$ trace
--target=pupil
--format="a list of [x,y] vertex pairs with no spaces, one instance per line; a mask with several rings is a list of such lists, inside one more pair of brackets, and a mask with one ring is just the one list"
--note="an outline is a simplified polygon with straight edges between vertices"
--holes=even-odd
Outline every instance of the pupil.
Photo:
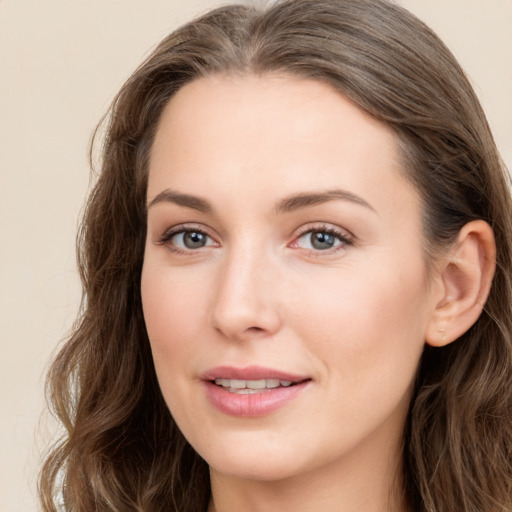
[[332,248],[334,244],[335,240],[334,236],[328,233],[324,232],[315,232],[311,234],[311,243],[314,248],[319,250]]
[[184,244],[186,247],[191,249],[203,247],[206,243],[206,237],[203,233],[191,231],[184,234]]

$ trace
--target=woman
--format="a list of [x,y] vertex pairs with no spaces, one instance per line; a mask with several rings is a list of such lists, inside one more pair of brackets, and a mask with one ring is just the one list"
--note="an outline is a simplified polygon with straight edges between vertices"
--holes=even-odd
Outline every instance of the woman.
[[512,511],[511,430],[511,205],[506,176],[483,113],[468,82],[452,55],[429,29],[408,12],[384,0],[290,0],[262,9],[235,5],[216,10],[170,34],[127,82],[112,105],[104,148],[103,169],[87,206],[80,238],[80,264],[85,296],[83,311],[73,336],[59,355],[49,377],[50,395],[68,435],[49,457],[40,478],[44,510],[55,510],[54,496],[60,494],[64,510],[217,511],[254,510]]

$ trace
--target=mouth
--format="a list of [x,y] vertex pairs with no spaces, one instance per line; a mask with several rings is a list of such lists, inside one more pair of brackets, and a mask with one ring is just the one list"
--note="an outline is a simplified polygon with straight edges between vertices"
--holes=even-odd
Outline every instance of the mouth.
[[250,394],[252,391],[259,392],[267,391],[278,388],[286,388],[311,380],[309,376],[294,374],[279,370],[254,365],[245,367],[220,366],[212,369],[202,374],[200,378],[213,384],[221,387],[232,392],[241,392],[241,394]]
[[205,385],[204,390],[211,404],[222,413],[239,417],[257,417],[269,414],[295,400],[305,392],[312,380],[309,376],[294,375],[283,371],[255,366],[241,368],[222,366],[210,370],[201,375],[201,379]]
[[231,379],[225,378],[218,378],[211,381],[209,381],[229,392],[244,395],[253,394],[271,391],[280,388],[287,388],[298,384],[298,382],[294,382],[290,380],[284,380],[271,378],[254,380]]

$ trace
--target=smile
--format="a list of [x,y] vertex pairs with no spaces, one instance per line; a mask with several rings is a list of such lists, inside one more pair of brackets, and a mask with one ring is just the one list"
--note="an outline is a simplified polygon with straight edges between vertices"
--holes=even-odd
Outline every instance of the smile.
[[277,370],[255,366],[240,368],[236,368],[228,366],[223,366],[212,369],[201,376],[206,396],[211,404],[221,413],[242,418],[251,418],[267,415],[294,401],[308,386],[313,381],[310,377],[291,374]]
[[219,378],[214,380],[215,384],[223,388],[232,393],[243,394],[252,394],[266,392],[281,387],[288,387],[295,383],[289,380],[269,379],[247,380]]

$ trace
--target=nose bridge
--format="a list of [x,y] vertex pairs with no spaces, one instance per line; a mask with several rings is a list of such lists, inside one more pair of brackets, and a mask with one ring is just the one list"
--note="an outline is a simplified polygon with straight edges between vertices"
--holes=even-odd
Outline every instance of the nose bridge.
[[253,240],[246,238],[227,250],[219,272],[216,287],[215,302],[213,306],[213,326],[229,338],[240,340],[257,333],[261,336],[265,334],[271,335],[279,328],[280,322],[275,299],[275,264],[263,244],[255,244]]

